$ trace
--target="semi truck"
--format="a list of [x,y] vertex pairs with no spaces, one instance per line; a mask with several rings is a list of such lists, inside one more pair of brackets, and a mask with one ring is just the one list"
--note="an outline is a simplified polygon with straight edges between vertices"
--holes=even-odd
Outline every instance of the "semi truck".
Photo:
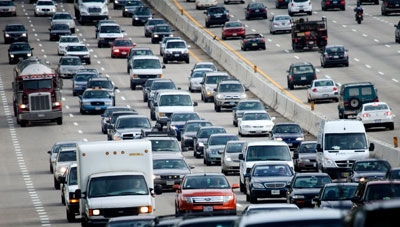
[[154,188],[151,141],[139,139],[138,140],[119,141],[83,142],[78,144],[77,155],[77,160],[78,188],[75,192],[75,198],[80,199],[80,209],[82,226],[88,226],[102,224],[106,224],[109,219],[114,217],[134,215],[147,215],[152,214],[155,210],[155,204],[154,200],[155,194],[162,194],[162,188],[158,185]]
[[87,22],[96,22],[100,20],[109,19],[108,0],[74,0],[74,10],[76,19],[78,20],[80,24],[84,24]]
[[293,22],[291,33],[292,41],[292,48],[295,52],[300,50],[304,50],[305,48],[312,49],[316,47],[320,49],[324,48],[327,44],[328,35],[327,32],[327,19],[323,16],[321,20],[317,20],[309,21],[307,17],[307,19],[301,18]]
[[45,62],[35,57],[31,57],[21,61],[14,67],[14,79],[12,83],[13,95],[13,104],[14,114],[17,120],[17,123],[24,127],[30,122],[37,121],[56,121],[60,126],[63,122],[62,111],[61,95],[62,81]]

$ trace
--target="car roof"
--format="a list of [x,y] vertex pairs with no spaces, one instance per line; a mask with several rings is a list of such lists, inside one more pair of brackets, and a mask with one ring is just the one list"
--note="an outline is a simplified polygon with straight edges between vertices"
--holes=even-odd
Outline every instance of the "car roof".
[[120,28],[120,25],[115,22],[116,23],[109,22],[105,22],[107,23],[102,23],[99,25],[100,27],[105,26],[119,26]]
[[134,47],[130,49],[134,51],[137,50],[152,50],[148,47]]
[[325,47],[325,49],[330,48],[336,48],[340,47],[344,48],[344,46],[342,45],[329,45]]
[[124,116],[120,116],[119,115],[118,120],[120,119],[129,118],[144,118],[148,119],[148,117],[143,115],[122,115]]
[[110,81],[110,79],[106,77],[97,77],[93,78],[90,78],[90,81]]
[[264,113],[268,114],[267,111],[263,110],[254,110],[252,111],[245,111],[244,114],[248,114],[259,113]]
[[299,66],[310,65],[312,66],[312,63],[308,62],[297,62],[299,63],[295,63],[291,64],[291,67],[295,66]]
[[367,181],[366,184],[368,185],[372,185],[387,184],[400,184],[400,181],[391,181],[385,180],[383,181]]
[[378,159],[371,158],[367,159],[357,160],[355,163],[369,162],[374,161],[378,161],[387,162],[389,161],[382,159]]
[[185,124],[194,123],[200,123],[204,122],[213,123],[208,120],[189,120],[185,122],[187,123]]
[[244,99],[246,100],[242,100],[238,103],[251,102],[257,102],[262,103],[260,100],[256,99]]
[[145,139],[147,139],[151,141],[154,140],[172,140],[177,141],[176,137],[167,136],[151,137],[151,134],[149,137],[145,137]]
[[205,74],[206,78],[208,76],[229,76],[229,74],[227,72],[223,71],[212,71],[210,72],[206,72]]
[[328,177],[330,176],[326,173],[313,172],[305,173],[301,172],[303,173],[298,172],[294,175],[297,177],[309,176],[313,177],[311,176],[328,176]]
[[157,160],[172,159],[176,160],[177,159],[184,160],[185,162],[185,158],[182,156],[178,156],[174,153],[175,154],[171,154],[161,153],[163,154],[156,153],[151,154],[153,155],[153,160]]
[[328,183],[323,186],[328,187],[334,187],[349,186],[358,186],[358,183]]
[[218,134],[214,134],[210,135],[210,139],[212,137],[237,137],[237,135],[235,134],[221,133],[216,133]]
[[75,151],[78,149],[75,147],[69,146],[67,147],[60,147],[62,148],[58,151],[60,152],[64,152]]
[[368,103],[364,103],[363,106],[367,106],[382,105],[389,105],[387,103],[383,102],[372,102]]
[[247,142],[246,141],[238,140],[233,140],[226,142],[229,143],[239,143],[243,144]]
[[180,94],[189,95],[191,94],[187,91],[180,90],[168,89],[169,90],[164,90],[158,91],[159,95],[160,96],[167,95],[176,94]]
[[[14,42],[10,44],[10,46],[13,45],[17,45],[26,44],[30,45],[28,44],[30,43],[21,41],[19,42]],[[8,0],[6,1],[10,1],[12,0]],[[3,0],[0,0],[1,1]]]
[[253,168],[260,166],[273,165],[284,165],[289,166],[287,162],[288,161],[260,161],[262,162],[258,162],[253,165]]
[[370,82],[352,82],[354,83],[350,83],[342,84],[342,87],[352,87],[363,86],[367,86],[374,85]]
[[267,208],[281,208],[279,207],[286,208],[298,208],[298,206],[294,204],[282,203],[268,203],[264,204],[250,204],[246,207],[249,209]]
[[55,145],[70,144],[75,143],[76,144],[80,142],[81,141],[59,141],[55,143]]
[[226,80],[222,80],[217,84],[241,84],[241,82],[239,80],[235,79],[224,79]]
[[61,59],[68,58],[76,58],[80,59],[80,57],[78,56],[62,56]]
[[247,142],[247,146],[272,146],[276,145],[281,146],[288,146],[286,142],[280,141],[271,140],[267,140],[265,141],[257,141]]
[[166,43],[172,42],[170,43],[175,42],[182,42],[186,43],[186,41],[182,39],[174,39],[170,40],[166,40],[168,41]]
[[204,127],[200,127],[199,130],[203,130],[210,129],[219,128],[226,129],[224,127],[220,126],[202,126]]
[[134,60],[145,59],[155,59],[159,60],[158,56],[152,55],[138,55],[140,56],[135,56]]
[[200,65],[214,65],[214,63],[212,62],[199,62],[195,64],[195,66]]
[[187,176],[224,176],[225,178],[225,175],[221,173],[218,173],[214,172],[216,173],[210,172],[206,172],[208,173],[193,173],[185,175]]

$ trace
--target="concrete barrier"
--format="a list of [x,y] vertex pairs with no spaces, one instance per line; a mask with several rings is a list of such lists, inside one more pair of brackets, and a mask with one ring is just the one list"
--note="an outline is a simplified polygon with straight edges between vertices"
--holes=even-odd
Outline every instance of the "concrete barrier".
[[[187,15],[181,15],[181,12],[172,1],[166,0],[147,0],[150,4],[164,16],[168,20],[211,57],[227,70],[233,76],[242,81],[245,86],[265,103],[287,118],[297,123],[303,128],[312,134],[316,136],[318,132],[320,122],[327,117],[318,115],[308,107],[296,101],[288,96],[284,91],[280,89],[265,77],[259,73],[255,73],[253,67],[247,63],[226,46],[217,40],[209,33],[199,27],[199,25],[189,19]],[[389,144],[384,143],[370,137],[371,142],[375,142],[376,150],[373,155],[378,158],[382,158],[388,160],[394,166],[400,166],[400,150],[394,148]]]

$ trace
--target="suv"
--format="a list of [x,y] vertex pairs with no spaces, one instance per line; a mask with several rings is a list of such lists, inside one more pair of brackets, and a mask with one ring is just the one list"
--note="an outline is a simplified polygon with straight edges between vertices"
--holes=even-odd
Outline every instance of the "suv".
[[212,101],[214,98],[214,90],[219,82],[220,81],[228,79],[230,77],[227,72],[207,72],[203,77],[203,79],[200,84],[201,84],[201,99],[205,102]]
[[163,56],[166,45],[166,43],[170,40],[181,40],[181,37],[163,37],[162,41],[160,41],[160,55]]
[[301,86],[311,85],[313,80],[317,79],[317,78],[314,66],[310,63],[309,63],[303,62],[305,63],[299,63],[291,64],[289,70],[287,70],[288,75],[287,76],[287,85],[290,90],[293,90],[295,85],[303,85]]
[[230,108],[235,107],[238,103],[240,101],[248,97],[245,93],[246,90],[242,84],[238,80],[234,79],[229,79],[231,80],[224,80],[218,83],[217,88],[215,88],[214,97],[214,108],[216,112],[220,112],[222,107],[226,108]]
[[131,67],[129,71],[130,77],[130,86],[132,90],[135,90],[137,85],[143,85],[146,81],[147,79],[152,78],[162,78],[163,69],[166,66],[162,66],[158,57],[153,55],[145,55],[143,56],[138,56],[133,58]]
[[230,20],[229,12],[225,7],[221,6],[214,6],[216,7],[212,7],[208,8],[206,12],[204,12],[206,16],[205,22],[205,26],[208,28],[212,25],[224,25],[225,23],[226,22]]
[[374,86],[371,82],[359,82],[353,83],[343,84],[340,89],[339,98],[338,110],[340,119],[346,119],[350,115],[357,115],[359,111],[363,104],[373,102],[377,102],[379,101],[376,88]]
[[381,7],[381,15],[388,15],[392,13],[400,13],[400,0],[383,0]]
[[98,33],[97,37],[98,43],[98,48],[100,48],[104,46],[109,46],[113,43],[115,39],[124,37],[124,31],[125,30],[121,29],[120,25],[116,24],[106,24],[106,23],[100,25],[96,32]]
[[359,208],[367,204],[384,200],[392,199],[400,197],[400,182],[396,181],[364,181],[360,182],[355,192],[353,200],[353,205],[352,210]]
[[400,20],[397,25],[394,25],[395,28],[396,26],[395,35],[395,42],[396,42],[400,43]]
[[191,46],[187,46],[185,41],[183,40],[168,40],[166,44],[163,57],[163,63],[166,64],[170,61],[185,61],[188,65],[189,63],[189,57],[188,48]]

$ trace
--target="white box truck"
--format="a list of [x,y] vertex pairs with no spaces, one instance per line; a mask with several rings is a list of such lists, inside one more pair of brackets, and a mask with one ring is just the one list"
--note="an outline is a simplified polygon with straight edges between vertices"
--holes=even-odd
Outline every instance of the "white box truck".
[[330,121],[322,121],[320,127],[317,138],[317,158],[318,168],[324,172],[328,173],[333,178],[347,177],[352,168],[352,166],[355,161],[369,158],[370,152],[374,150],[374,144],[372,143],[368,145],[368,141],[366,132],[363,123],[357,120],[332,120]]
[[75,197],[80,200],[80,211],[82,218],[82,226],[87,226],[107,223],[108,219],[115,217],[133,215],[151,214],[155,211],[154,194],[161,194],[162,190],[161,187],[154,188],[151,142],[146,140],[133,140],[131,141],[115,141],[93,142],[80,143],[77,150],[78,180],[79,189],[75,190]]

